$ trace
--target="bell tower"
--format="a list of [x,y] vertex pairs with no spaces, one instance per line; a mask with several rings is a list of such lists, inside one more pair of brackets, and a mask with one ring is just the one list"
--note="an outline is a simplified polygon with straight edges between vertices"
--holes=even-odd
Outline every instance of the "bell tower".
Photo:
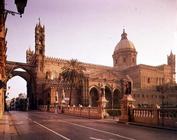
[[41,25],[40,20],[39,18],[39,23],[36,25],[35,30],[35,55],[37,71],[39,72],[43,72],[44,68],[44,64],[45,50],[45,27]]
[[176,64],[175,54],[172,53],[172,50],[169,56],[167,56],[168,65],[171,66],[171,82],[174,83],[175,83],[176,80],[175,75],[176,77],[176,72],[175,68]]

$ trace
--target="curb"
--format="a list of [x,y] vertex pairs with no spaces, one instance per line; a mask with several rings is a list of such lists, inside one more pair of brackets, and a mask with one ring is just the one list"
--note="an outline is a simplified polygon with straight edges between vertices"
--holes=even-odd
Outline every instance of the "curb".
[[117,123],[125,124],[129,125],[133,125],[145,127],[153,128],[160,129],[164,129],[173,131],[177,131],[177,128],[168,127],[158,126],[145,124],[139,123],[129,122],[125,122],[117,121]]

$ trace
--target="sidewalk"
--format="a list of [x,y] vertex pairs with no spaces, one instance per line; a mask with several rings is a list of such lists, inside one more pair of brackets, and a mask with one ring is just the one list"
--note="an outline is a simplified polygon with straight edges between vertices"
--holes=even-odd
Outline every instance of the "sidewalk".
[[160,129],[164,129],[173,131],[177,131],[177,128],[164,126],[152,125],[145,124],[141,123],[129,122],[127,123],[130,125],[135,125],[139,126],[148,127]]
[[17,136],[17,132],[15,128],[11,114],[9,112],[5,112],[4,115],[0,116],[0,140],[10,140],[14,137],[12,136]]
[[112,118],[114,117],[111,117],[107,118],[99,120],[98,121],[106,123],[110,123],[115,124],[116,123],[117,124],[121,123],[120,124],[132,125],[144,127],[148,127],[152,128],[161,129],[169,130],[173,131],[177,131],[177,128],[175,127],[170,127],[157,125],[153,125],[141,123],[135,122],[123,122],[119,121],[119,117],[116,117]]

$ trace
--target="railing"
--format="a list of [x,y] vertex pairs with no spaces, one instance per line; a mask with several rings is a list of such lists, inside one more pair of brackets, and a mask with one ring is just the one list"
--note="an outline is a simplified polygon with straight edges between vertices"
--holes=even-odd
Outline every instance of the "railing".
[[175,108],[163,108],[159,109],[147,108],[141,108],[139,109],[132,109],[131,112],[131,121],[136,122],[147,124],[154,125],[162,126],[175,127],[177,128],[177,109]]

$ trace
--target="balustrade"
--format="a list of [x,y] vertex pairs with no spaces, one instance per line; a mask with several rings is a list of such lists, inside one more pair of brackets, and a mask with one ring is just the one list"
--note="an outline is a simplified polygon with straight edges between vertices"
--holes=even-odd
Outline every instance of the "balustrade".
[[132,112],[133,120],[134,122],[138,122],[147,124],[160,125],[164,126],[177,127],[177,108],[163,108],[159,109],[149,108],[139,108],[137,109],[137,108],[132,110],[133,114]]

